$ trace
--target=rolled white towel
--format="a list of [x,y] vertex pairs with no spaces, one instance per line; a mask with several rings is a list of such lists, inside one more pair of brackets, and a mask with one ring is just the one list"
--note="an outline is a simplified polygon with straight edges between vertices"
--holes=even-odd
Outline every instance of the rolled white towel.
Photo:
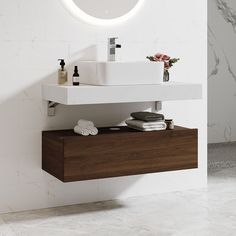
[[98,134],[98,129],[95,127],[88,127],[89,134],[94,136]]
[[85,128],[90,127],[94,127],[94,123],[91,121],[80,119],[78,122],[78,126],[81,127]]
[[88,129],[77,126],[74,127],[74,132],[83,136],[89,136],[90,133]]

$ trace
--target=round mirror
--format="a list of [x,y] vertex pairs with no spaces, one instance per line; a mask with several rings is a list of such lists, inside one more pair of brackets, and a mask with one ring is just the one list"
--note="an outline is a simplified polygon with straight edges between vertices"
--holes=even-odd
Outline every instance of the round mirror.
[[128,13],[129,12],[135,7],[139,0],[73,0],[76,5],[83,11],[89,15],[97,18],[104,19],[112,19],[120,17]]
[[65,6],[69,9],[72,14],[90,23],[97,24],[101,24],[106,25],[118,23],[126,20],[130,17],[135,14],[136,11],[140,8],[142,4],[145,0],[62,0]]

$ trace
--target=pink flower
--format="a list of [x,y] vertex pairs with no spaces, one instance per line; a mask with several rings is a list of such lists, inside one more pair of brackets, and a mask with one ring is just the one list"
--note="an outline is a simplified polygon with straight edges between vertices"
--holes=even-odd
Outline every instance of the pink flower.
[[170,59],[171,58],[167,55],[158,53],[159,54],[154,55],[154,59],[157,61],[169,61]]
[[163,55],[162,59],[166,61],[169,61],[170,60],[170,56],[166,55]]
[[156,54],[155,56],[154,54],[154,58],[156,61],[160,61],[162,57],[162,54]]
[[158,53],[153,56],[147,56],[146,58],[153,62],[164,62],[164,67],[165,71],[169,71],[167,70],[170,69],[173,65],[174,64],[180,60],[179,58],[170,58],[168,55],[164,54]]

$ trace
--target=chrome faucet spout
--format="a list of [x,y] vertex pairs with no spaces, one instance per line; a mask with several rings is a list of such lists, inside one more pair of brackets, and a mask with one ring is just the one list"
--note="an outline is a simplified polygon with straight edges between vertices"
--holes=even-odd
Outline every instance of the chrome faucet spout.
[[118,39],[118,37],[111,37],[113,38],[108,38],[108,61],[116,61],[116,48],[121,48],[121,45],[120,44],[116,44],[116,39]]

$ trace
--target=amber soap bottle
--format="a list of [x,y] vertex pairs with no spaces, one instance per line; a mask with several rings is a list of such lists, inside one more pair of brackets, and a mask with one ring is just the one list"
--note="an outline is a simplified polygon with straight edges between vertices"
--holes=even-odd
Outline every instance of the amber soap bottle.
[[61,85],[65,84],[67,81],[67,72],[65,68],[65,63],[64,59],[57,59],[60,61],[60,65],[61,67],[58,71],[58,84]]

